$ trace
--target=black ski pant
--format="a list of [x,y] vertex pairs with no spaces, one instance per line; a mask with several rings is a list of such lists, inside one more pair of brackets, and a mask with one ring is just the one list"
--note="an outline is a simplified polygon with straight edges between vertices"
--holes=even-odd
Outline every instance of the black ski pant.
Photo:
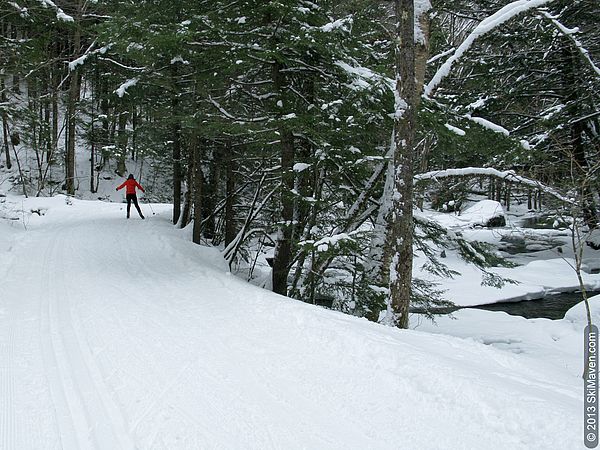
[[127,206],[127,218],[131,217],[130,216],[131,201],[132,203],[132,200],[141,218],[143,219],[144,217],[142,213],[138,203],[136,194],[126,194]]

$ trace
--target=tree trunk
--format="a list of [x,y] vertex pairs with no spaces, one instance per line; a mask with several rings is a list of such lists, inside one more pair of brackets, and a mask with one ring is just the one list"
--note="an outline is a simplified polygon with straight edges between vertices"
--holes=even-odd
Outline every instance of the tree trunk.
[[[75,156],[77,109],[77,103],[79,99],[80,91],[80,76],[78,66],[71,71],[67,110],[68,133],[66,155],[66,190],[69,195],[74,195],[75,191]],[[81,32],[79,23],[79,19],[81,15],[81,0],[77,7],[77,22],[73,38],[73,60],[79,56],[81,44]]]
[[[3,139],[4,150],[5,152],[6,165],[7,169],[11,169],[12,165],[9,147],[8,119],[8,116],[5,109],[3,109],[2,112]],[[4,75],[0,73],[0,101],[5,104],[7,101],[5,90]]]
[[230,141],[228,142],[225,152],[225,161],[226,181],[225,204],[225,248],[235,239],[236,233],[234,204],[236,199],[234,194],[236,186],[234,173],[235,169],[234,167],[235,161],[233,155],[233,148]]
[[280,133],[281,139],[281,176],[282,180],[280,196],[281,218],[273,262],[273,276],[272,274],[273,291],[282,295],[287,295],[287,282],[292,256],[292,245],[291,241],[293,228],[292,223],[294,209],[293,204],[294,204],[292,190],[294,186],[294,174],[293,170],[294,158],[294,148],[293,135],[289,130],[281,129]]
[[193,139],[192,146],[193,144],[193,162],[188,163],[193,167],[194,176],[193,174],[193,210],[194,208],[193,217],[193,226],[192,239],[194,243],[199,244],[201,240],[202,218],[202,195],[203,177],[201,161],[201,151],[198,139]]
[[396,101],[394,141],[395,145],[394,158],[394,186],[392,210],[388,226],[386,244],[391,250],[389,281],[389,298],[386,323],[408,329],[408,316],[411,294],[413,255],[413,177],[414,149],[416,126],[416,111],[418,104],[418,92],[416,84],[415,57],[414,0],[395,0],[395,10],[397,41],[395,51],[396,93]]
[[59,71],[55,64],[53,65],[51,73],[52,81],[52,96],[51,100],[52,104],[52,113],[51,136],[51,148],[48,152],[47,157],[47,162],[50,163],[53,158],[54,153],[57,152],[58,146],[58,114],[58,97]]
[[134,162],[135,161],[137,154],[137,136],[138,114],[138,110],[136,106],[131,106],[133,107],[132,118],[132,141],[131,158]]
[[[207,168],[203,189],[203,216],[206,217],[203,231],[206,238],[211,240],[215,238],[216,222],[214,212],[216,201],[216,197],[218,190],[218,185],[220,177],[220,165],[222,154],[224,150],[221,145],[212,143],[211,150],[206,152],[205,156]],[[207,158],[210,152],[211,157]],[[214,245],[219,245],[215,241]]]
[[43,122],[45,126],[44,140],[46,152],[46,163],[49,163],[48,157],[52,152],[51,125],[51,97],[52,89],[51,84],[52,82],[50,72],[48,69],[48,77],[46,81],[46,93],[45,91],[46,98],[44,102],[44,112]]
[[126,127],[128,119],[128,112],[123,110],[122,109],[118,117],[118,130],[117,137],[119,152],[116,171],[119,176],[125,176],[127,171],[126,163],[128,139]]
[[[283,125],[279,127],[280,141],[281,175],[280,198],[280,222],[273,262],[272,283],[272,291],[287,296],[287,282],[292,256],[292,242],[291,242],[293,227],[292,223],[294,211],[294,201],[292,191],[294,187],[294,174],[293,170],[294,158],[294,140],[293,133]],[[279,62],[275,62],[272,66],[272,73],[274,89],[278,94],[278,98],[282,98],[285,82],[285,77]]]
[[[597,209],[588,179],[590,175],[590,165],[586,152],[586,146],[584,142],[585,122],[578,119],[571,124],[570,135],[572,154],[572,158],[575,168],[575,173],[578,179],[581,190],[580,194],[582,207],[583,219],[590,229],[596,228],[598,224]],[[572,114],[576,117],[580,116],[579,106],[581,102],[580,97],[580,92],[584,89],[578,76],[581,68],[580,61],[575,51],[568,43],[564,44],[563,52],[565,63],[561,65],[565,95],[565,102],[572,110]]]
[[[174,91],[172,95],[172,116],[174,121],[172,127],[173,152],[172,156],[173,162],[173,215],[172,220],[173,224],[177,224],[180,218],[181,212],[182,179],[181,160],[181,124],[179,118],[179,93],[177,87],[177,68],[174,64],[172,78]],[[195,212],[194,215],[199,214]]]
[[110,118],[109,120],[110,112],[110,107],[108,97],[108,91],[107,82],[100,77],[99,76],[98,81],[100,92],[100,99],[99,106],[102,124],[99,133],[99,143],[101,150],[101,168],[108,164],[109,160],[109,152],[104,148],[109,145],[110,139]]
[[190,144],[187,149],[188,169],[186,173],[186,189],[183,195],[183,207],[179,223],[181,228],[185,228],[190,223],[191,217],[193,198],[195,169],[194,166],[196,164],[194,152],[198,144],[196,132],[194,130]]
[[[182,176],[181,163],[181,127],[178,121],[173,126],[172,130],[173,142],[173,156],[172,154],[173,162],[173,216],[172,220],[174,224],[178,223],[181,213]],[[173,103],[174,107],[178,104],[178,100],[174,99]]]

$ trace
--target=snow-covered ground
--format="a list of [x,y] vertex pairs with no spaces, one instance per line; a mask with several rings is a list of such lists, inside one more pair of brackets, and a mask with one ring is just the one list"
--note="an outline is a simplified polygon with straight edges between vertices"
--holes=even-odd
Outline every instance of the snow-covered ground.
[[440,319],[437,327],[413,317],[414,330],[402,331],[280,297],[230,275],[218,251],[190,244],[188,233],[171,227],[168,205],[153,205],[156,216],[143,204],[148,220],[126,219],[123,204],[58,198],[0,198],[0,305],[0,449],[190,449],[194,448],[321,449],[564,449],[582,446],[582,321],[577,310],[563,321],[528,320],[486,311],[459,311],[455,320]]
[[[500,302],[538,299],[547,295],[578,290],[579,284],[574,267],[574,253],[572,248],[570,231],[566,229],[534,229],[522,227],[520,223],[528,214],[524,205],[515,205],[513,213],[507,214],[499,203],[487,200],[475,203],[461,214],[426,211],[424,215],[448,228],[461,233],[468,240],[490,243],[497,248],[507,248],[514,244],[519,245],[523,248],[517,254],[501,253],[501,255],[518,266],[511,268],[495,268],[491,270],[506,279],[513,280],[516,284],[507,283],[501,289],[481,284],[481,273],[475,266],[466,264],[452,251],[446,252],[447,256],[443,261],[449,268],[461,274],[451,279],[437,279],[421,269],[426,260],[422,254],[417,253],[414,268],[419,277],[437,281],[445,292],[444,296],[459,306],[474,306]],[[600,252],[585,245],[583,256],[583,278],[587,291],[600,291]],[[506,217],[507,227],[493,228],[480,227],[482,223],[501,215]]]

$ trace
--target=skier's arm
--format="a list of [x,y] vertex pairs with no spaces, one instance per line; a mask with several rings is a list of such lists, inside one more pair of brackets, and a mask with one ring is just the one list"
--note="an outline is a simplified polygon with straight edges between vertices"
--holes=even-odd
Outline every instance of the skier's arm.
[[145,191],[143,187],[136,181],[136,184],[139,189],[143,192],[145,193]]
[[126,184],[126,182],[123,183],[115,189],[117,190],[117,191],[123,188]]

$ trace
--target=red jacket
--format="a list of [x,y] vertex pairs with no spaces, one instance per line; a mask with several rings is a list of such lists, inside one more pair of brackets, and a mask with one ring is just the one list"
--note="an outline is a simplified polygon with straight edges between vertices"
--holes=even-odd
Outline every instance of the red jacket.
[[134,179],[127,179],[125,182],[120,185],[117,189],[118,190],[123,189],[121,188],[126,187],[126,194],[135,194],[136,192],[136,187],[140,189],[143,192],[145,192],[144,188]]

